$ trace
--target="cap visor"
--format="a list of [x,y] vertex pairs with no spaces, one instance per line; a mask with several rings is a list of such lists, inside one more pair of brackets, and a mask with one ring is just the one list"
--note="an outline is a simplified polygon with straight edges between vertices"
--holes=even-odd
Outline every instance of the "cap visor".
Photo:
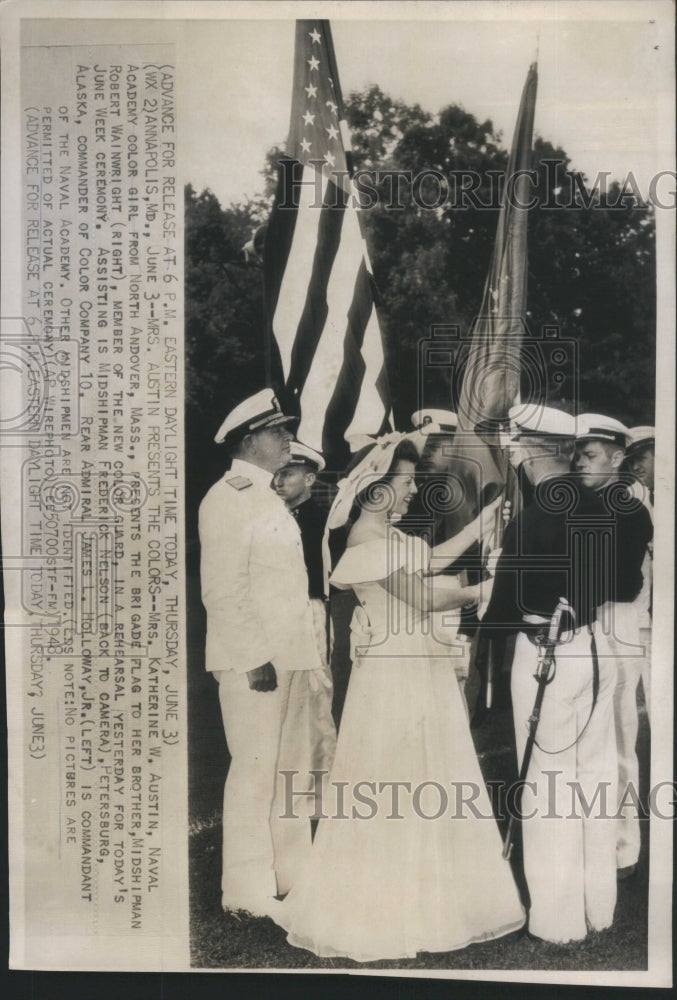
[[275,426],[299,421],[299,417],[280,414],[266,418],[259,423],[255,421],[249,428],[251,432],[266,429]]

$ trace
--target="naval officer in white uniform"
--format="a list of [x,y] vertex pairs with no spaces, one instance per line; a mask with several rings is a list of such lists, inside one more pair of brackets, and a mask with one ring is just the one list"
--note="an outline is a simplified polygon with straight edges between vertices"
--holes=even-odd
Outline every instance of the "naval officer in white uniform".
[[247,910],[255,915],[272,915],[277,905],[274,897],[288,892],[311,847],[310,822],[298,796],[291,811],[286,807],[284,771],[298,771],[293,791],[314,785],[309,773],[317,727],[312,717],[312,691],[318,683],[330,684],[316,645],[301,539],[297,523],[271,485],[274,473],[289,461],[291,436],[287,425],[294,419],[283,414],[272,390],[263,390],[241,403],[227,416],[216,436],[232,457],[231,469],[206,493],[199,510],[202,597],[207,613],[206,667],[217,678],[224,727],[231,760],[224,791],[223,832],[222,907]]

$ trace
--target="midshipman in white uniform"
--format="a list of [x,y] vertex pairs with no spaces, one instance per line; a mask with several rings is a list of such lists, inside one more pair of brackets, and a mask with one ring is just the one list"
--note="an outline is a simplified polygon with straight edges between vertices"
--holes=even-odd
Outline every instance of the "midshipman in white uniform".
[[[569,472],[575,441],[575,418],[554,408],[525,404],[511,409],[511,462],[522,465],[534,488],[532,499],[505,529],[491,597],[482,622],[487,627],[517,633],[511,672],[511,688],[518,763],[522,764],[538,687],[535,675],[551,619],[562,598],[573,610],[555,655],[544,697],[521,805],[525,873],[530,895],[529,931],[532,935],[556,943],[585,939],[588,929],[601,930],[612,925],[616,899],[616,826],[614,818],[617,771],[613,703],[617,665],[597,634],[596,607],[606,598],[601,560],[610,520],[599,497]],[[605,808],[599,802],[588,811],[573,797],[576,788],[590,805],[604,788],[609,800]]]
[[577,442],[575,468],[584,484],[594,489],[603,501],[614,526],[613,566],[609,599],[599,611],[599,618],[617,665],[618,678],[614,699],[614,705],[618,759],[618,805],[617,860],[618,876],[621,880],[634,874],[640,851],[640,831],[637,804],[639,789],[639,767],[636,749],[638,725],[637,690],[644,660],[637,601],[643,586],[642,568],[653,533],[651,518],[646,506],[632,494],[620,477],[629,438],[628,429],[620,421],[602,414],[586,413],[577,418]]

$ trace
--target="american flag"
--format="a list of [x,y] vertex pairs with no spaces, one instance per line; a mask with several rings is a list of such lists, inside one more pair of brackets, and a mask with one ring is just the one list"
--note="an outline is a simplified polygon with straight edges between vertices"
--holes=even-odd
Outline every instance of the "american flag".
[[346,461],[348,440],[359,435],[380,433],[390,428],[390,405],[384,363],[383,344],[374,302],[373,281],[349,174],[350,142],[341,110],[341,98],[329,26],[327,21],[299,20],[296,25],[294,80],[287,157],[280,162],[278,188],[267,232],[264,254],[265,298],[273,383],[281,382],[283,403],[300,417],[297,438],[336,462]]

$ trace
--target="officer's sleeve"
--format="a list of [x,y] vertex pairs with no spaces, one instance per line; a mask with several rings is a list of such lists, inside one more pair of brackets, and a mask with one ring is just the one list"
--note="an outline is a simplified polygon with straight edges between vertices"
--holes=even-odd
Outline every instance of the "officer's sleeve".
[[650,514],[642,503],[639,508],[623,516],[622,534],[624,545],[623,557],[624,565],[623,569],[632,589],[627,599],[634,600],[640,595],[644,583],[645,561],[648,546],[653,537],[653,527]]
[[202,599],[207,612],[207,670],[232,670],[244,674],[272,660],[274,653],[251,594],[250,553],[254,526],[251,518],[244,518],[240,510],[227,508],[206,498],[199,510],[199,530],[201,545],[201,575]]
[[647,549],[642,566],[642,575],[643,579],[641,591],[634,602],[635,607],[637,611],[639,623],[641,628],[651,628],[651,607],[652,585],[652,557]]

